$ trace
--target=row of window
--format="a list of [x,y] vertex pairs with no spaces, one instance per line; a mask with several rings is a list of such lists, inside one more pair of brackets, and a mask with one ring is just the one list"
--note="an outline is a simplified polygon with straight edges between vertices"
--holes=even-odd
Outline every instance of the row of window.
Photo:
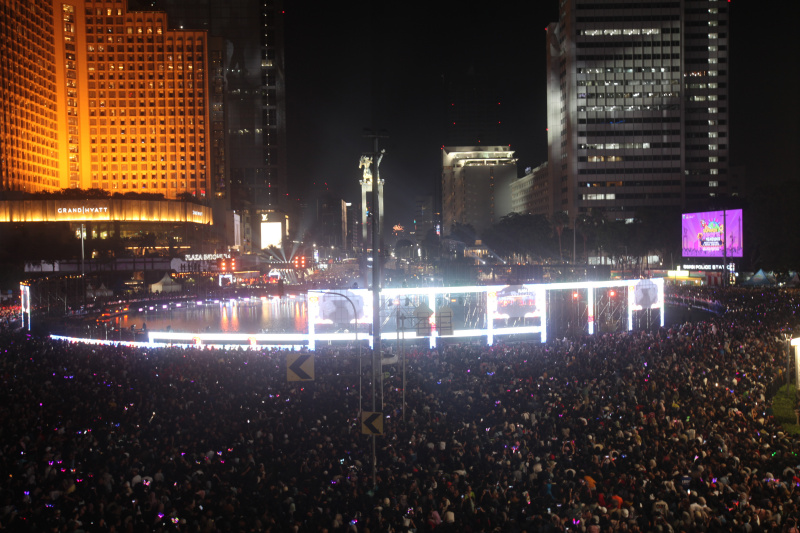
[[154,54],[151,53],[146,56],[142,54],[135,55],[131,53],[126,54],[121,52],[116,54],[111,53],[107,54],[100,53],[96,54],[90,50],[87,56],[87,61],[116,61],[127,61],[132,62],[137,61],[140,63],[145,62],[145,56],[148,63],[158,62],[161,63],[166,62],[170,63],[174,62],[178,63],[195,61],[200,65],[204,60],[203,56],[199,54],[185,54],[162,54],[164,53]]
[[[624,16],[620,15],[602,16],[580,16],[576,17],[576,23],[601,23],[606,26],[608,23],[631,22],[658,22],[663,23],[680,21],[680,15],[666,15],[654,14],[652,15],[632,15]],[[629,9],[634,5],[630,4],[624,9]]]
[[[98,52],[101,53],[108,52],[127,53],[131,54],[135,51],[141,55],[146,51],[151,54],[155,51],[162,55],[165,49],[163,39],[159,39],[158,46],[152,44],[137,44],[135,48],[132,42],[122,38],[116,40],[102,37],[90,37],[85,40],[87,40],[86,51],[90,53]],[[167,39],[166,48],[167,52],[177,54],[181,52],[186,52],[186,57],[191,57],[192,52],[196,51],[202,55],[203,50],[203,40],[198,38],[196,42],[188,38],[184,47],[183,39],[178,39],[178,43],[173,43],[171,38]],[[116,48],[114,43],[117,43]]]
[[[575,7],[578,10],[585,10],[594,9],[598,10],[615,9],[621,9],[628,10],[641,7],[642,3],[599,3],[593,4],[576,2]],[[648,2],[646,5],[648,9],[680,9],[680,2],[673,1],[671,2]]]
[[676,66],[664,66],[660,67],[595,67],[577,68],[577,74],[592,74],[615,73],[657,73],[680,72],[680,67]]
[[[604,41],[583,42],[579,42],[575,45],[578,49],[595,48],[646,48],[664,46],[664,47],[679,46],[681,44],[680,40],[668,40],[648,41],[644,40],[630,41],[610,41],[602,40]],[[615,31],[613,30],[604,30],[607,31]]]
[[639,80],[580,80],[577,82],[577,86],[594,86],[635,87],[639,87],[649,85],[660,85],[668,88],[670,85],[679,86],[681,82],[677,79],[651,80],[637,79]]
[[680,180],[650,180],[646,181],[636,180],[616,180],[614,181],[590,182],[579,182],[577,187],[586,188],[611,187],[635,187],[658,186],[680,186]]
[[619,28],[591,29],[581,30],[577,33],[582,36],[596,36],[637,35],[658,35],[662,33],[666,34],[675,33],[681,33],[679,28],[656,28]]
[[615,168],[607,168],[597,167],[592,169],[584,168],[578,170],[579,175],[619,174],[674,174],[680,172],[680,167],[662,167],[658,168],[654,167],[645,167],[637,168],[633,167]]
[[591,93],[578,93],[578,98],[600,99],[613,98],[642,98],[646,97],[665,98],[680,97],[680,92],[636,92],[628,91],[626,92]]
[[606,119],[600,118],[578,118],[578,124],[618,124],[622,123],[631,124],[654,123],[680,123],[680,117],[628,117],[623,119],[615,118]]
[[671,148],[680,148],[680,142],[646,142],[642,143],[616,143],[594,144],[579,144],[577,149],[586,150],[607,150],[630,149],[648,149]]
[[578,162],[599,163],[611,162],[652,161],[675,161],[681,159],[680,155],[642,155],[608,156],[580,156],[577,158]]
[[[131,90],[138,88],[141,90],[146,88],[151,90],[158,89],[162,90],[166,88],[172,90],[176,88],[182,90],[186,88],[190,89],[194,89],[194,82],[190,80],[185,82],[181,81],[176,82],[172,81],[164,81],[161,79],[157,82],[151,80],[147,82],[141,81],[137,83],[134,81],[128,82],[127,87],[124,80],[116,82],[114,81],[104,82],[89,82],[89,88],[93,90],[97,88],[102,90],[107,89],[111,90],[118,89],[122,90],[126,89]],[[202,84],[198,84],[198,89],[202,88]],[[143,93],[140,93],[141,97],[144,97]],[[104,96],[101,94],[101,98]]]
[[608,130],[579,130],[578,137],[586,137],[587,141],[593,141],[604,140],[608,138],[619,137],[647,137],[651,136],[661,138],[670,136],[678,138],[681,134],[681,130],[677,129],[636,130],[630,129],[612,129]]
[[577,110],[580,112],[624,112],[647,111],[670,111],[679,109],[679,104],[664,104],[662,105],[621,105],[599,106],[578,106]]
[[647,193],[629,193],[605,194],[590,194],[582,195],[582,200],[590,201],[609,200],[651,199],[676,199],[681,197],[680,193],[676,192],[649,192]]

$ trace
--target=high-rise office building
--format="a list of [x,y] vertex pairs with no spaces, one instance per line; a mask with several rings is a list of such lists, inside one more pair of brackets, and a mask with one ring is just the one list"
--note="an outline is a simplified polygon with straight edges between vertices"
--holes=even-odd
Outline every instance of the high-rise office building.
[[281,203],[287,188],[286,161],[286,135],[282,0],[147,0],[145,4],[168,13],[171,28],[207,29],[213,45],[210,54],[212,64],[218,77],[212,83],[212,98],[216,96],[218,100],[212,107],[212,113],[218,111],[224,115],[224,122],[214,131],[225,134],[213,140],[221,145],[228,140],[225,160],[229,174],[231,199],[235,208],[245,202],[260,207],[274,207]]
[[591,209],[605,212],[609,218],[632,218],[637,211],[661,206],[698,207],[728,194],[729,71],[728,58],[728,2],[713,0],[560,0],[559,22],[548,25],[547,38],[548,81],[548,128],[551,212],[566,211],[571,219]]
[[186,193],[202,198],[214,193],[210,177],[206,31],[169,31],[164,13],[128,11],[124,0],[0,0],[0,152],[0,182],[2,189],[31,192],[54,191],[67,188],[100,189],[112,193],[139,192],[160,193],[171,199]]

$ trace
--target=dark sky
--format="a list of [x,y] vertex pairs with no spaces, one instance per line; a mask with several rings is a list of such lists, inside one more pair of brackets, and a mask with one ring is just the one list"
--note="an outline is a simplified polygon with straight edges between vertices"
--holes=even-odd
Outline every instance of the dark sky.
[[[373,146],[363,135],[365,128],[386,130],[389,138],[381,142],[387,152],[380,168],[385,182],[386,222],[410,223],[415,194],[432,194],[434,184],[440,177],[446,106],[441,75],[452,69],[491,69],[502,98],[505,134],[519,161],[520,170],[546,161],[545,26],[557,18],[557,0],[532,0],[470,7],[465,3],[420,2],[417,8],[406,2],[287,2],[285,17],[287,110],[290,190],[302,195],[313,182],[352,202],[360,200],[358,158]],[[765,20],[763,4],[749,0],[734,0],[731,7],[731,77],[730,86],[732,164],[747,165],[750,185],[767,180],[798,179],[798,124],[796,44],[789,14],[785,18],[774,12]]]

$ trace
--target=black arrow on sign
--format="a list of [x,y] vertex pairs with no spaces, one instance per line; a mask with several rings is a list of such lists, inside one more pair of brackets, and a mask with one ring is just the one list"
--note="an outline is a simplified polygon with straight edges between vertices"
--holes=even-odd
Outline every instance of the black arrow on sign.
[[377,412],[373,413],[361,423],[373,434],[381,434],[381,431],[372,424],[381,417],[383,413]]
[[295,373],[300,380],[310,380],[313,378],[300,367],[312,356],[307,354],[305,355],[300,355],[289,367],[290,370]]

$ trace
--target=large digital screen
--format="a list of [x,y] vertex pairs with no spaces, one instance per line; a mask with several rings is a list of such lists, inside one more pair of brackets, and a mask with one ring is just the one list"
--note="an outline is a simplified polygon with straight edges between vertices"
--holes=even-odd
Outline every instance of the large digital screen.
[[261,244],[262,250],[271,246],[280,247],[282,242],[282,227],[280,222],[261,222]]
[[537,307],[537,296],[535,290],[524,285],[510,285],[497,292],[497,307],[493,314],[493,318],[501,318],[509,319],[518,318],[537,317],[541,316],[541,309]]
[[742,209],[682,214],[682,257],[743,257]]

